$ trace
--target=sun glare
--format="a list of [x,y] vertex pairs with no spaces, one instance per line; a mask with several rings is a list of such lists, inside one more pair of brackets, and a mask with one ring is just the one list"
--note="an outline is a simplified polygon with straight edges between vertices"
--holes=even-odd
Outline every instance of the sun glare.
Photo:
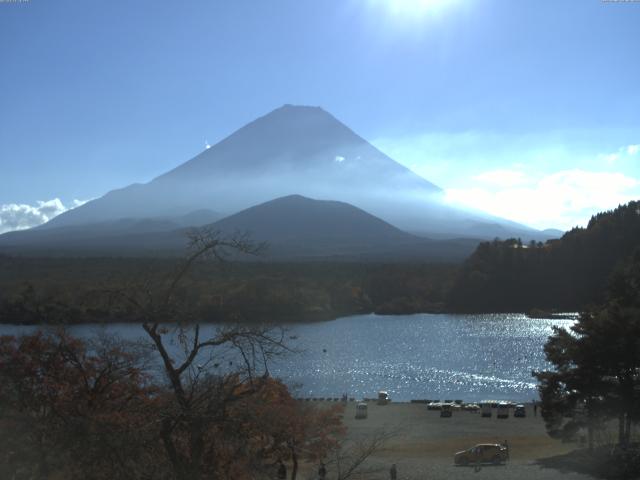
[[439,13],[444,8],[451,4],[456,0],[376,0],[376,3],[386,3],[392,14],[407,16],[421,16]]

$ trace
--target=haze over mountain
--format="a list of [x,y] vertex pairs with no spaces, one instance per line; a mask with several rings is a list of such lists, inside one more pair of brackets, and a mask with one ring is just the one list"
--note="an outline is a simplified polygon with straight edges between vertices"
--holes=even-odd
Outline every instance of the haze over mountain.
[[286,105],[250,123],[189,161],[145,184],[136,184],[114,191],[55,218],[40,229],[85,225],[125,218],[147,218],[183,215],[199,209],[210,209],[229,215],[251,206],[284,196],[295,194],[350,203],[406,231],[436,238],[470,237],[485,238],[517,236],[544,239],[550,236],[516,223],[474,212],[454,208],[444,203],[441,189],[398,163],[377,149],[321,108]]
[[134,252],[143,252],[153,248],[167,232],[182,231],[182,240],[178,243],[184,248],[185,237],[184,232],[185,227],[200,227],[220,219],[222,215],[209,210],[198,210],[185,215],[170,217],[136,218],[124,218],[93,223],[72,225],[50,228],[37,227],[29,230],[22,230],[10,232],[0,235],[0,253],[45,255],[61,255],[78,256],[95,255],[100,256],[107,255],[111,256],[130,255]]
[[[409,234],[358,208],[343,202],[310,199],[299,195],[291,195],[248,208],[207,226],[211,230],[230,236],[239,233],[247,233],[252,241],[267,243],[268,249],[260,259],[269,260],[317,259],[376,260],[398,260],[461,261],[472,253],[478,241],[467,239],[436,241]],[[69,226],[25,232],[17,232],[0,237],[0,252],[24,254],[45,254],[81,256],[104,255],[129,256],[178,256],[183,254],[188,245],[189,228],[164,230],[164,221],[151,222],[126,220],[105,222],[88,226]],[[145,232],[141,228],[156,228]]]
[[358,208],[343,202],[310,199],[299,195],[290,195],[255,206],[216,222],[212,227],[223,232],[246,231],[253,238],[268,242],[270,256],[275,258],[312,257],[340,257],[382,259],[382,258],[457,261],[467,257],[475,249],[476,242],[469,240],[447,241],[434,241],[409,234]]

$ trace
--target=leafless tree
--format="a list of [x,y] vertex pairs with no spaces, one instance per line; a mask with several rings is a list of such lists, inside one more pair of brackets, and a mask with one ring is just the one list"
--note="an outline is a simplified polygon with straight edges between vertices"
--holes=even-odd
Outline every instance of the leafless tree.
[[[221,264],[231,255],[257,255],[264,249],[264,245],[255,245],[244,233],[227,237],[216,231],[203,229],[190,231],[188,255],[160,286],[147,282],[134,288],[128,287],[112,292],[112,297],[124,301],[142,321],[142,326],[160,357],[163,371],[168,381],[171,398],[161,416],[159,434],[177,479],[197,480],[205,476],[218,479],[223,462],[218,461],[214,450],[226,439],[229,407],[255,392],[264,382],[256,381],[256,375],[268,376],[268,360],[289,351],[284,342],[284,329],[236,323],[217,328],[206,336],[188,304],[178,294],[179,289],[198,261],[212,261]],[[218,367],[229,358],[230,351],[234,354],[233,367],[223,370]],[[171,347],[176,342],[179,349]]]
[[352,441],[345,441],[341,443],[338,448],[333,451],[328,463],[328,465],[333,473],[332,477],[336,480],[359,479],[357,478],[368,479],[384,470],[383,468],[370,464],[371,457],[383,450],[389,440],[395,437],[397,433],[396,430],[377,430],[370,436],[366,438]]

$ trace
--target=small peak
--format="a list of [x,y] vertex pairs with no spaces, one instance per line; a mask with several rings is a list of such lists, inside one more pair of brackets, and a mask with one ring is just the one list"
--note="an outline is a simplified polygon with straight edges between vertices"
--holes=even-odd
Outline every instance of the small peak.
[[323,111],[323,109],[319,106],[299,105],[289,104],[285,104],[278,110],[310,110]]
[[291,201],[299,202],[300,201],[313,201],[313,199],[311,199],[302,195],[298,194],[291,194],[289,195],[283,196],[276,199],[274,201],[288,202]]
[[317,116],[323,116],[330,115],[326,111],[319,106],[298,105],[290,104],[286,104],[274,110],[269,114],[267,116],[275,114],[281,114],[289,116],[310,116],[308,115]]
[[313,106],[286,104],[260,117],[249,125],[261,124],[266,121],[271,123],[276,122],[285,122],[286,124],[301,125],[308,124],[308,122],[323,123],[340,123],[333,116],[319,106]]

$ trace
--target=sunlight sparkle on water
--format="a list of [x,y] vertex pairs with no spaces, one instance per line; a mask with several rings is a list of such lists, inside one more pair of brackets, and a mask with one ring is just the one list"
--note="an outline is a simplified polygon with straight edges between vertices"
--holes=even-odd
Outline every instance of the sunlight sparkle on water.
[[305,352],[304,360],[298,359],[279,366],[278,374],[292,383],[303,385],[297,395],[315,397],[338,396],[345,392],[354,397],[372,397],[378,389],[386,389],[396,400],[457,398],[476,401],[485,398],[493,398],[525,401],[537,397],[536,382],[530,372],[550,367],[544,359],[543,346],[555,325],[570,327],[571,320],[530,319],[522,315],[423,315],[380,317],[369,315],[345,318],[322,325],[311,325],[295,328]]
[[[352,397],[373,397],[379,389],[388,390],[394,400],[426,399],[462,399],[466,401],[478,401],[487,398],[524,401],[537,397],[536,383],[530,371],[550,368],[544,357],[543,347],[554,326],[570,327],[575,320],[530,319],[521,314],[492,314],[480,315],[419,314],[386,316],[362,315],[341,318],[333,321],[291,326],[290,334],[296,339],[291,346],[302,352],[279,359],[269,370],[294,388],[294,395],[304,397],[338,397],[345,393]],[[138,324],[112,324],[108,326],[82,325],[70,327],[71,334],[86,338],[101,332],[130,340],[144,339],[144,333]],[[0,325],[0,333],[12,334],[29,332],[36,327]],[[215,325],[202,326],[202,336],[215,329]],[[227,352],[228,356],[217,361],[233,359],[233,352]]]

